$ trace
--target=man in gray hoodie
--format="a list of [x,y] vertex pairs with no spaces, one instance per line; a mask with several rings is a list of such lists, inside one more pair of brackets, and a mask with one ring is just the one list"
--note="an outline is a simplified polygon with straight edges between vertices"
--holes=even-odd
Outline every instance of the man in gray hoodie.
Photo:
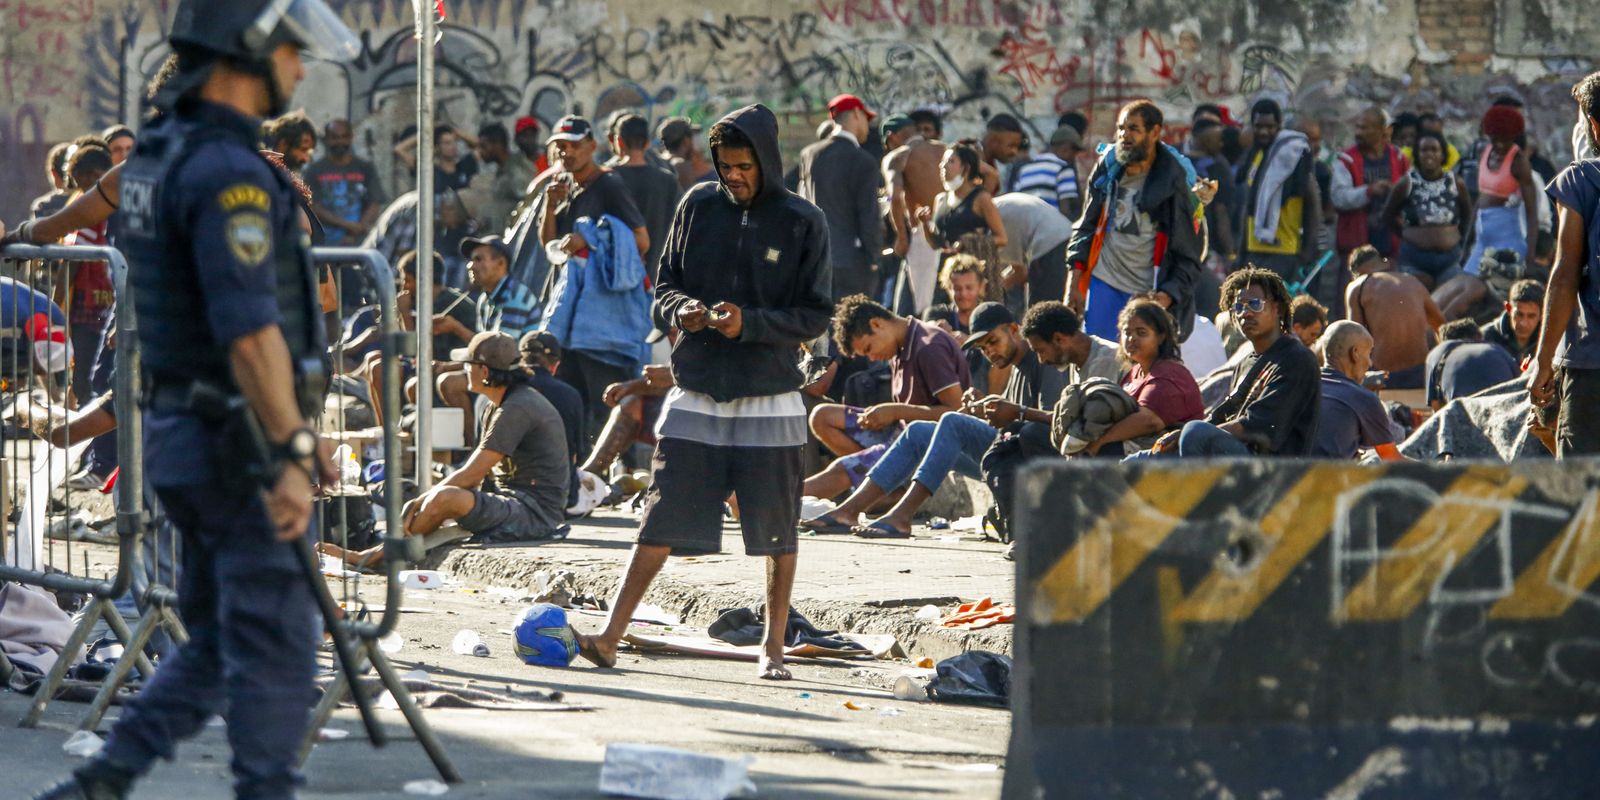
[[792,677],[783,665],[784,637],[795,570],[807,413],[800,395],[799,347],[826,331],[833,306],[828,226],[819,208],[783,188],[775,115],[761,104],[734,111],[710,129],[709,143],[719,181],[692,186],[679,205],[660,258],[653,311],[658,327],[680,331],[671,359],[675,386],[665,399],[639,540],[603,633],[579,637],[581,655],[601,667],[614,666],[617,648],[645,591],[669,555],[699,555],[720,552],[723,503],[730,493],[738,496],[746,554],[768,557],[765,638],[758,676],[781,681]]

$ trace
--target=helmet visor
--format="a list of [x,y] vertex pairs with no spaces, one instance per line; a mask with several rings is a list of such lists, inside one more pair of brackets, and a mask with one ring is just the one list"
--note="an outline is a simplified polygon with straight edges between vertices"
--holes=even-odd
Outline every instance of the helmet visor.
[[285,36],[299,45],[308,54],[318,59],[335,62],[347,62],[355,59],[360,53],[360,47],[356,36],[323,0],[273,0],[251,26],[252,37],[262,41],[269,40],[276,34]]

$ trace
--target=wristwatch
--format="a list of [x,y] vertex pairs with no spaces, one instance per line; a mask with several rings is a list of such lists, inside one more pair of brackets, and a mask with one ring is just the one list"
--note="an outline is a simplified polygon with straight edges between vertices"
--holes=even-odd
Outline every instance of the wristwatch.
[[290,461],[303,465],[314,457],[317,451],[318,439],[314,431],[307,427],[303,427],[293,432],[285,441],[273,446],[273,456],[276,461]]

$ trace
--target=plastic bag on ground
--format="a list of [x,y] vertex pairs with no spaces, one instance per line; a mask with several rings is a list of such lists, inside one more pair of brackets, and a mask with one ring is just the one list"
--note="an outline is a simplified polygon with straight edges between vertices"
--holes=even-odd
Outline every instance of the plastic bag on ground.
[[724,800],[731,797],[754,796],[756,786],[747,777],[752,758],[728,759],[659,746],[620,743],[608,745],[599,778],[599,792],[608,795],[665,800]]
[[936,668],[936,676],[927,688],[927,696],[935,702],[985,705],[1003,707],[1008,705],[1011,685],[1012,659],[1004,655],[983,651],[970,651],[941,661]]

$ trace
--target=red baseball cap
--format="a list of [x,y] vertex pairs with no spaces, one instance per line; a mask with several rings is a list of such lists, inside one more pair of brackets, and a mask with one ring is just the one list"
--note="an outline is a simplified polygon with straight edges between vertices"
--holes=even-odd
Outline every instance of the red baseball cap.
[[859,109],[866,113],[869,120],[874,119],[877,115],[867,107],[865,103],[857,96],[850,94],[842,94],[835,97],[828,103],[827,108],[830,115],[836,115],[853,110]]
[[515,122],[514,134],[519,135],[525,131],[531,129],[537,131],[539,127],[538,121],[533,116],[526,116],[518,118]]

